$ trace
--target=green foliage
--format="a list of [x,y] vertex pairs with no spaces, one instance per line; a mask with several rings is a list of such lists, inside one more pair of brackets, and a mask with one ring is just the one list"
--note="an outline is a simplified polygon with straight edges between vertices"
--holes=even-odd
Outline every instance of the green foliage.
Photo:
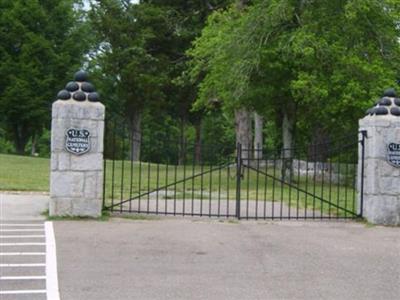
[[0,119],[7,129],[8,137],[14,141],[16,151],[22,154],[29,139],[36,133],[40,133],[42,129],[48,127],[50,115],[50,105],[57,91],[62,88],[62,84],[80,67],[87,44],[87,34],[78,1],[67,0],[57,1],[16,1],[0,1],[0,28],[5,29],[0,31]]
[[112,90],[117,93],[119,111],[130,119],[135,111],[141,111],[146,107],[158,104],[164,97],[162,91],[163,84],[167,79],[164,69],[167,58],[163,52],[168,45],[169,27],[165,13],[160,8],[150,5],[139,5],[117,0],[108,0],[106,1],[95,1],[89,14],[92,26],[97,35],[99,46],[95,45],[95,54],[93,62],[94,69],[99,68],[101,76],[108,76],[99,79],[105,79],[109,86],[108,90]]
[[223,101],[224,108],[230,110],[235,107],[243,106],[265,112],[267,119],[272,119],[286,109],[291,102],[295,105],[295,117],[299,131],[308,135],[308,141],[318,128],[326,135],[335,136],[344,131],[355,131],[358,119],[373,102],[371,100],[380,95],[385,88],[393,86],[398,75],[400,56],[398,39],[400,35],[398,6],[400,1],[351,0],[345,1],[322,0],[318,1],[273,0],[258,0],[244,10],[238,11],[234,5],[229,10],[216,12],[211,15],[205,28],[188,53],[192,58],[190,73],[192,80],[201,79],[196,107],[206,107],[210,98],[217,98]]

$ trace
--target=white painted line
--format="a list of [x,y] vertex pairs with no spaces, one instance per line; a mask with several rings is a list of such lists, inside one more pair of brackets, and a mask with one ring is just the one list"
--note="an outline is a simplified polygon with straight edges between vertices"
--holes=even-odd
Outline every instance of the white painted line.
[[0,280],[42,280],[46,279],[46,276],[0,276]]
[[20,264],[0,264],[0,267],[45,267],[46,265],[47,264],[41,263],[28,263],[26,264],[22,263]]
[[46,290],[6,290],[4,291],[0,291],[0,295],[13,294],[42,294],[46,293]]
[[0,227],[44,227],[44,225],[42,224],[14,224],[10,223],[4,224],[0,223]]
[[46,241],[46,279],[47,299],[54,300],[60,300],[57,272],[56,244],[55,239],[53,226],[53,222],[45,221]]
[[41,252],[0,252],[0,256],[39,256],[44,255],[47,253]]
[[45,243],[0,243],[0,246],[41,246],[45,245]]
[[3,239],[10,238],[45,238],[45,235],[0,235],[0,239],[5,238]]
[[0,232],[42,232],[45,230],[41,229],[0,229]]

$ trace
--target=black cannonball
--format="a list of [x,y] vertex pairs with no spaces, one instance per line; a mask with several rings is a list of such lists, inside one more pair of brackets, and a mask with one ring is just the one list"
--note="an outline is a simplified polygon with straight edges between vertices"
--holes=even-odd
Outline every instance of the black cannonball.
[[400,116],[400,108],[398,107],[392,107],[390,111],[391,114],[396,116]]
[[84,92],[80,91],[79,91],[75,93],[74,92],[73,98],[74,100],[79,101],[85,101],[86,99],[86,94]]
[[392,103],[391,99],[387,97],[383,97],[381,100],[380,98],[379,105],[388,106],[392,105]]
[[377,115],[387,115],[388,113],[388,109],[385,107],[382,106],[375,108],[374,113]]
[[83,82],[81,85],[81,90],[88,93],[94,92],[95,90],[94,86],[89,82]]
[[100,101],[100,97],[98,93],[97,92],[93,92],[89,94],[88,97],[89,101],[94,102],[98,102]]
[[74,80],[81,82],[86,81],[87,81],[88,77],[88,75],[85,71],[79,70],[81,71],[76,72],[74,76]]
[[396,97],[396,92],[394,88],[388,88],[390,89],[386,89],[384,93],[384,96],[387,97]]
[[57,99],[65,100],[69,100],[71,98],[71,94],[66,90],[61,90],[57,95]]
[[395,98],[394,101],[394,103],[398,106],[400,106],[400,98]]
[[65,88],[66,90],[70,92],[74,92],[78,90],[79,89],[79,85],[76,82],[72,81],[70,82],[68,82]]

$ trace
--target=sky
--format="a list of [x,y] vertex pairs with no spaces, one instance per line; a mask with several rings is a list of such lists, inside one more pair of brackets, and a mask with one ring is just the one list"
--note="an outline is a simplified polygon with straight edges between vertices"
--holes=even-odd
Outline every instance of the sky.
[[[90,6],[89,1],[90,0],[85,0],[83,1],[84,5],[84,7],[87,11],[88,10]],[[137,3],[140,1],[138,0],[131,0],[131,3]]]

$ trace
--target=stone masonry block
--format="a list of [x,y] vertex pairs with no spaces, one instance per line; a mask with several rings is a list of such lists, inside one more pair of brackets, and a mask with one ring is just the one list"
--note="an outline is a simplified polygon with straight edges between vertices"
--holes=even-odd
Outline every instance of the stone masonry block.
[[368,221],[375,224],[392,225],[400,225],[400,200],[398,196],[386,196],[379,195],[375,196],[370,196],[364,197],[364,217],[366,217]]
[[89,102],[87,101],[83,102],[79,102],[72,100],[65,101],[59,100],[54,102],[52,108],[52,118],[55,119],[59,118],[64,119],[69,119],[74,118],[72,119],[95,120],[104,120],[105,114],[105,109],[104,105],[98,102]]
[[51,171],[55,171],[58,170],[58,154],[53,152],[52,154],[51,152],[51,160],[50,169]]
[[84,197],[88,199],[98,199],[102,200],[102,196],[103,178],[102,173],[98,171],[94,172],[86,172],[85,176],[84,191]]
[[99,171],[103,169],[103,157],[102,153],[87,153],[79,156],[70,154],[71,165],[71,169],[75,171],[94,171],[99,170]]
[[72,210],[72,199],[70,198],[52,198],[49,204],[49,214],[52,216],[56,215],[59,216],[71,216],[73,215]]
[[73,201],[72,204],[72,209],[73,215],[84,216],[93,217],[97,217],[101,216],[101,208],[102,202],[97,200],[98,199],[80,199],[80,201]]
[[383,177],[379,178],[379,195],[392,195],[397,196],[395,195],[400,195],[400,188],[399,179],[395,177],[391,176],[389,177]]
[[70,170],[71,168],[71,156],[70,154],[65,152],[62,152],[58,154],[58,170],[62,171],[66,170]]
[[60,171],[52,171],[50,181],[51,182],[50,189],[50,194],[51,198],[68,197],[77,198],[81,197],[83,192],[84,178],[84,172]]

